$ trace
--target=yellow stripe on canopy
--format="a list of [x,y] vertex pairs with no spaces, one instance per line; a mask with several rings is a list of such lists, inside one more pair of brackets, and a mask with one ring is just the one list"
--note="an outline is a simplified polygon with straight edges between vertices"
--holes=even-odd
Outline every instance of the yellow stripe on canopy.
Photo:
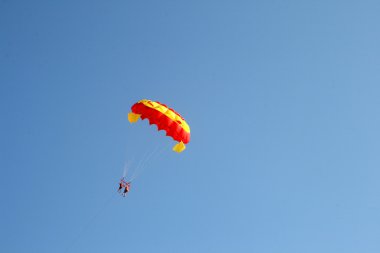
[[147,99],[144,99],[139,101],[139,103],[143,103],[143,104],[148,107],[156,110],[160,112],[168,117],[172,120],[178,122],[186,132],[190,133],[190,128],[186,121],[184,120],[178,115],[167,107],[162,105],[158,103]]

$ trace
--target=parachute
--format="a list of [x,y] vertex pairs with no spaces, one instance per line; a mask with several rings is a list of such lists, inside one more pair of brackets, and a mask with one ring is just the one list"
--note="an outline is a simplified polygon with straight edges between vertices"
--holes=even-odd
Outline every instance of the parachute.
[[186,146],[184,145],[190,142],[190,127],[181,115],[171,108],[159,102],[146,99],[143,99],[136,103],[131,107],[131,111],[128,115],[129,122],[133,123],[137,122],[139,118],[143,119],[148,119],[149,124],[157,125],[158,131],[162,130],[166,131],[166,135],[171,137],[178,142],[173,148],[173,151],[179,153],[185,150]]

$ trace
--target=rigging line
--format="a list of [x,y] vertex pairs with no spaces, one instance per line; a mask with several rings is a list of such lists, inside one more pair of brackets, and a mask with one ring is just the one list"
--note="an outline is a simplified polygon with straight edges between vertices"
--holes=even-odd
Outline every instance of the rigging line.
[[142,164],[142,165],[136,172],[134,175],[134,177],[130,180],[132,181],[138,177],[145,169],[148,162],[159,152],[162,147],[163,144],[158,144],[155,149],[151,152],[149,157],[147,157]]
[[140,163],[138,168],[136,169],[135,174],[138,174],[141,169],[145,167],[146,163],[150,160],[151,160],[151,159],[157,151],[163,144],[159,142],[160,143],[157,143],[154,147],[150,149],[150,151],[146,157],[145,155],[145,158],[141,160],[141,163]]
[[99,207],[99,209],[95,213],[87,222],[82,228],[74,239],[73,239],[71,244],[67,247],[65,252],[68,253],[78,242],[83,235],[89,228],[92,223],[99,217],[112,201],[115,197],[116,195],[113,193],[104,203],[103,205]]
[[132,163],[133,165],[133,161],[134,159],[130,160],[129,160],[125,162],[124,167],[123,174],[123,178],[125,178],[127,176],[129,169],[131,166]]
[[147,159],[148,156],[149,158],[149,155],[152,151],[151,150],[147,148],[144,155],[138,162],[138,163],[136,167],[135,166],[132,172],[131,178],[133,178],[137,171],[141,166],[141,165],[143,162],[143,161]]
[[135,169],[133,176],[132,174],[130,182],[131,181],[132,181],[140,174],[141,170],[143,170],[146,164],[151,158],[156,151],[157,149],[157,145],[156,148],[150,152],[148,156],[143,160],[139,167]]
[[[135,164],[136,158],[136,154],[129,155],[131,154],[130,150],[127,150],[126,155],[126,157],[124,165],[123,178],[127,178],[125,177],[129,174],[128,173],[133,166],[134,162]],[[130,158],[128,157],[131,156]]]
[[132,179],[131,181],[135,179],[145,171],[147,167],[146,166],[150,160],[154,157],[156,157],[162,153],[163,151],[167,149],[168,145],[169,144],[162,144],[157,146],[155,150],[148,159],[145,160],[143,166],[141,166],[141,170],[140,168]]

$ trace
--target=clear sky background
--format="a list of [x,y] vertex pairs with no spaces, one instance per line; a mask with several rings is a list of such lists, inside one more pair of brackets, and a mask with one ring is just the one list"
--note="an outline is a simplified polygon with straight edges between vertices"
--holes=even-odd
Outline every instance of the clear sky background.
[[[180,1],[131,1],[127,0],[93,1],[33,1],[1,0],[0,5],[0,169],[0,252],[36,252],[40,253],[97,252],[229,253],[234,252],[287,253],[380,253],[380,119],[380,1],[267,1]],[[192,139],[184,153],[177,155],[169,150],[174,142],[146,122],[130,125],[126,117],[131,105],[142,98],[164,102],[182,114],[191,126]],[[134,181],[128,198],[121,197],[115,192],[125,163],[134,159],[149,145],[148,138],[154,143],[164,142],[168,148],[148,162],[145,171]]]

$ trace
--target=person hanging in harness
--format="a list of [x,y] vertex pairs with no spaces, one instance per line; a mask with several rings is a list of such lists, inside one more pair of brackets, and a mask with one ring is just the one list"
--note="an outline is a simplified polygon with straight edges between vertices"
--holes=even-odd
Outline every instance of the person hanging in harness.
[[123,193],[122,191],[122,195],[124,198],[129,191],[130,190],[130,186],[131,182],[126,182],[124,177],[120,180],[119,185],[118,192],[121,193],[121,191],[124,187]]
[[126,182],[124,186],[124,190],[122,195],[123,195],[124,198],[129,191],[130,189],[130,183],[132,182]]
[[122,189],[123,188],[124,188],[127,183],[124,178],[124,177],[120,180],[119,185],[118,192],[120,193]]

